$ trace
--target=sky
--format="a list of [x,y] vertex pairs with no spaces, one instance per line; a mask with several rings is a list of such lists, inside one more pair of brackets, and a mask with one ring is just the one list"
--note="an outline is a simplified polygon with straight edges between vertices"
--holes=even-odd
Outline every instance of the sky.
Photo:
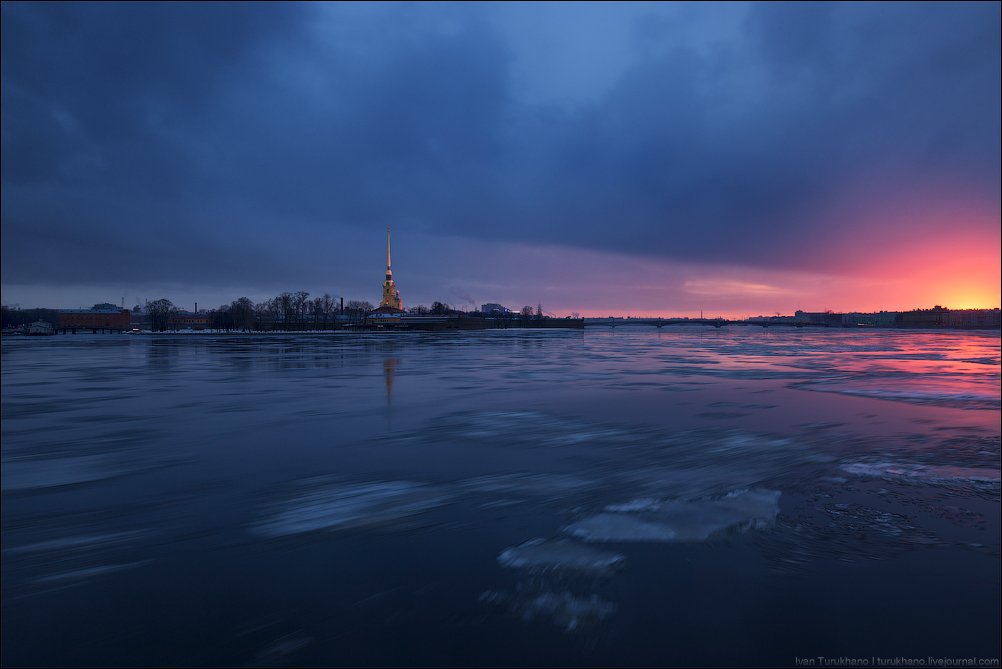
[[406,307],[441,300],[462,307],[496,301],[514,309],[539,304],[556,315],[752,315],[822,310],[999,307],[1000,301],[1000,3],[753,3],[361,3],[4,3],[2,7],[2,300],[7,305],[69,307],[169,298],[183,308],[219,306],[243,295],[258,300],[296,289],[379,302],[387,226],[392,226],[394,275]]

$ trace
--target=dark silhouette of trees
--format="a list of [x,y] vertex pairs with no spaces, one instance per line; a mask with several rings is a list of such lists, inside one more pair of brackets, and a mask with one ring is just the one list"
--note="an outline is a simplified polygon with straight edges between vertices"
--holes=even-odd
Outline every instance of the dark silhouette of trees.
[[243,331],[249,331],[255,328],[255,312],[254,305],[250,299],[245,296],[233,301],[229,306],[229,312],[231,316],[233,327]]
[[233,330],[250,331],[256,327],[256,313],[254,304],[247,297],[241,297],[227,305],[223,305],[210,313],[210,323],[212,328],[227,331]]
[[367,312],[373,310],[374,306],[370,302],[362,300],[351,300],[346,303],[345,308],[346,311],[355,313],[362,312]]
[[[325,293],[312,299],[307,291],[286,291],[256,304],[246,297],[239,297],[232,302],[201,313],[208,316],[207,328],[224,331],[279,331],[330,330],[348,324],[357,326],[364,323],[367,316],[375,307],[371,302],[363,300],[347,300]],[[144,322],[147,318],[152,331],[161,332],[178,329],[183,321],[178,317],[182,311],[168,299],[162,298],[135,305],[132,312]],[[2,313],[4,327],[17,327],[40,319],[57,323],[57,311],[41,309],[22,310],[4,304]],[[423,305],[412,306],[407,313],[417,315],[484,317],[478,310],[466,312],[442,301],[434,301],[430,307]],[[508,314],[508,318],[520,317],[523,321],[547,317],[540,303],[534,308],[526,305],[518,314]],[[118,308],[110,303],[95,304],[96,308]],[[193,321],[195,329],[199,329],[202,324],[198,321]]]
[[371,302],[359,300],[350,300],[345,305],[345,311],[350,323],[354,324],[358,324],[364,321],[366,314],[374,308]]
[[297,291],[291,295],[291,304],[293,312],[293,323],[298,328],[302,328],[307,319],[309,308],[309,293],[305,291]]
[[338,304],[334,297],[326,293],[324,295],[313,299],[309,303],[309,310],[314,326],[321,325],[323,329],[327,329],[329,322],[332,322],[337,310]]
[[210,325],[213,329],[230,331],[233,327],[232,316],[229,305],[223,305],[218,308],[210,312]]
[[170,300],[163,298],[152,301],[146,301],[144,305],[144,311],[150,315],[151,323],[151,330],[154,332],[162,332],[172,328],[174,316],[180,311]]
[[0,309],[0,314],[2,314],[2,328],[16,328],[29,325],[34,322],[39,320],[43,320],[54,325],[57,323],[57,311],[50,309],[18,309],[3,305]]
[[259,329],[263,329],[266,324],[271,325],[278,321],[281,316],[281,308],[276,299],[275,298],[263,301],[255,305],[255,318]]
[[294,319],[294,299],[292,294],[288,292],[284,292],[275,298],[278,309],[281,315],[281,319],[283,326],[291,323]]

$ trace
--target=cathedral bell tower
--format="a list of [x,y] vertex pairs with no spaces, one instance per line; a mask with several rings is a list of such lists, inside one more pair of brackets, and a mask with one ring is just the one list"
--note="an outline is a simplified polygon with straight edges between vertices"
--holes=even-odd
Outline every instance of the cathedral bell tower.
[[394,281],[392,276],[390,246],[390,229],[388,225],[387,230],[387,261],[385,279],[383,283],[382,296],[380,304],[380,308],[387,307],[398,310],[403,311],[403,306],[399,291],[396,290]]

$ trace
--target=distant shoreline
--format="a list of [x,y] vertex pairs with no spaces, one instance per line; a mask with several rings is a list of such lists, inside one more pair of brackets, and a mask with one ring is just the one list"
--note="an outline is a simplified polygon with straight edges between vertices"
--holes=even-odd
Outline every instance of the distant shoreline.
[[[584,328],[556,328],[550,327],[528,328],[460,329],[419,330],[415,329],[356,329],[248,332],[205,330],[197,331],[137,332],[100,332],[80,331],[76,333],[62,333],[40,336],[26,335],[20,332],[2,332],[3,340],[26,338],[46,340],[57,336],[61,339],[80,336],[93,337],[124,336],[167,339],[172,338],[243,338],[252,339],[310,337],[341,337],[355,335],[366,335],[452,333],[511,331],[539,332],[568,331],[582,332],[586,329],[593,330],[614,331],[623,327],[589,325]],[[776,326],[762,327],[755,324],[741,324],[740,328],[759,327],[764,330],[777,329],[784,331],[809,330],[813,332],[830,331],[867,333],[876,331],[926,334],[935,333],[991,333],[1002,337],[1002,329],[989,327],[972,328],[950,327],[925,328],[881,327],[849,328],[817,326],[793,327],[782,327]],[[680,327],[688,329],[698,328],[704,332],[708,326],[700,324],[684,325],[659,328],[655,325],[632,324],[627,329],[631,331],[639,329],[663,331],[676,329]],[[711,328],[715,330],[724,328]]]

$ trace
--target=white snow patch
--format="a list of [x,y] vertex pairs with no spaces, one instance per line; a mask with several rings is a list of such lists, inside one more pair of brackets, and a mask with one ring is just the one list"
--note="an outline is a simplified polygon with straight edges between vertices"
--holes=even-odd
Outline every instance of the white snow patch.
[[611,512],[625,512],[652,511],[660,508],[661,504],[659,501],[651,498],[643,498],[620,504],[612,504],[605,507],[605,510]]
[[779,512],[780,491],[752,489],[733,492],[721,498],[690,501],[682,500],[670,500],[659,502],[641,500],[607,507],[605,512],[583,519],[564,528],[566,533],[590,542],[693,542],[704,541],[723,531],[767,527],[774,521]]
[[518,546],[506,548],[497,558],[500,565],[504,567],[546,571],[555,570],[568,570],[588,572],[602,572],[620,566],[626,558],[621,554],[600,550],[565,539],[553,539],[545,540],[537,537]]

